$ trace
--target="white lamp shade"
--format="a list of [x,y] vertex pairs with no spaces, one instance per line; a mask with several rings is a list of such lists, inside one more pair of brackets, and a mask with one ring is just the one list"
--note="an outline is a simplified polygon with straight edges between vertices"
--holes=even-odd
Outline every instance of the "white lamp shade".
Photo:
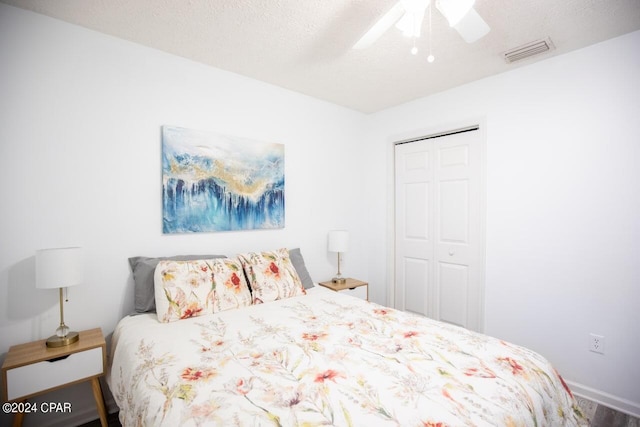
[[349,236],[348,231],[344,230],[333,230],[329,232],[328,239],[328,252],[345,252],[348,250]]
[[81,284],[83,280],[82,249],[78,247],[71,247],[67,248],[63,248],[45,249],[36,251],[36,287],[42,289],[49,289],[67,287]]

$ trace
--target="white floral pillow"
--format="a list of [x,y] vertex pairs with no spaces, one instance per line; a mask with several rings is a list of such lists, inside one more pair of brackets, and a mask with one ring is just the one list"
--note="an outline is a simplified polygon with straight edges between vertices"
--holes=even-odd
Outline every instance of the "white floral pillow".
[[214,313],[214,291],[212,275],[212,260],[196,260],[186,261],[164,260],[157,264],[154,275],[154,285],[156,310],[159,321],[164,322],[169,322]]
[[306,292],[297,273],[290,260],[288,250],[284,248],[274,251],[256,253],[252,252],[240,255],[239,258],[250,282],[253,304],[258,304],[306,294]]
[[240,261],[236,259],[224,258],[226,259],[217,259],[211,260],[211,266],[213,273],[213,280],[215,292],[214,312],[218,312],[222,311],[251,305],[251,294]]

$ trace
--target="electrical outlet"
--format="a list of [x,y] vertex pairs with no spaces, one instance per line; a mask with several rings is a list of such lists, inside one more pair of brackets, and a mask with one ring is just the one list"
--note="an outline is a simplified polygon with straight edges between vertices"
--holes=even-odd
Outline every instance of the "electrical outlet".
[[604,354],[605,344],[605,337],[603,336],[591,333],[589,338],[589,350],[596,353],[603,354]]

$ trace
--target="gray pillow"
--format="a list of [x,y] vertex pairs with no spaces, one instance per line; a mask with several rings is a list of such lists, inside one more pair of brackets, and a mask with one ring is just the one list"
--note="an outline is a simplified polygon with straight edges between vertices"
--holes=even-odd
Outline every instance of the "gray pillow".
[[178,255],[180,256],[149,258],[140,256],[129,258],[129,262],[133,274],[134,282],[134,308],[137,313],[156,312],[154,284],[154,275],[157,264],[162,260],[176,260],[180,261],[206,259],[219,258],[226,258],[226,255]]
[[305,265],[303,257],[299,248],[289,250],[290,259],[302,282],[304,288],[307,289],[314,287],[314,283]]

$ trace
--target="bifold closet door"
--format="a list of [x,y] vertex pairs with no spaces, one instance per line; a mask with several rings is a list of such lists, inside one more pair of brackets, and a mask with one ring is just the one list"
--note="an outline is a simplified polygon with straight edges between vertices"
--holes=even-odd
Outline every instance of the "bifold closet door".
[[397,308],[476,330],[482,329],[482,271],[481,194],[481,144],[479,131],[474,130],[398,144],[395,148],[395,222],[395,304]]

